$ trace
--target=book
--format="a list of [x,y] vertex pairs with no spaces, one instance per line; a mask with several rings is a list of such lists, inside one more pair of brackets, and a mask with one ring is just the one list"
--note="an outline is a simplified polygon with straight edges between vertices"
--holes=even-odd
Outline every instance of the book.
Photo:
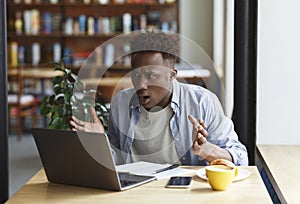
[[30,35],[31,33],[32,15],[31,10],[24,10],[23,15],[24,26],[24,30],[25,34]]
[[36,66],[37,65],[40,63],[41,55],[41,51],[40,44],[38,43],[33,43],[32,46],[32,65]]
[[11,42],[10,47],[10,53],[11,65],[13,66],[17,66],[18,64],[18,43],[16,42]]
[[18,64],[21,65],[25,64],[25,47],[23,46],[19,46],[18,49]]
[[132,22],[132,17],[130,13],[124,13],[123,16],[123,32],[131,32]]
[[88,35],[94,35],[95,33],[95,21],[94,17],[88,17],[87,23],[88,21],[87,26],[87,31]]
[[53,61],[57,63],[59,63],[61,59],[61,44],[57,42],[53,44]]
[[46,34],[50,34],[52,31],[52,24],[51,26],[52,17],[50,12],[46,12],[45,14],[44,12],[44,33]]
[[22,17],[22,13],[21,11],[17,11],[16,13],[15,26],[16,35],[20,35],[23,34],[23,24]]
[[87,25],[86,27],[86,20],[87,22],[86,17],[85,15],[81,15],[78,17],[79,29],[79,34],[85,34],[87,29],[86,30]]
[[113,44],[107,44],[105,48],[104,57],[104,65],[107,67],[109,67],[113,65],[114,63],[114,58],[115,50]]
[[74,31],[73,26],[73,19],[69,17],[68,17],[65,22],[64,25],[64,33],[68,35],[72,35],[73,33],[73,29]]
[[31,34],[36,35],[38,35],[40,30],[40,14],[38,10],[36,9],[32,9],[34,10],[31,10],[32,21],[31,22]]
[[53,29],[51,29],[53,33],[60,33],[61,29],[61,18],[62,18],[60,14],[58,13],[54,13],[52,14],[51,23],[51,28]]

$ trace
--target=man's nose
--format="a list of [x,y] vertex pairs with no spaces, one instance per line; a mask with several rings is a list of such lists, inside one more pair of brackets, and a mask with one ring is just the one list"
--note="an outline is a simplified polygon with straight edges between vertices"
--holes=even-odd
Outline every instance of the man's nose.
[[148,87],[148,81],[144,75],[142,75],[138,83],[138,89],[147,89]]

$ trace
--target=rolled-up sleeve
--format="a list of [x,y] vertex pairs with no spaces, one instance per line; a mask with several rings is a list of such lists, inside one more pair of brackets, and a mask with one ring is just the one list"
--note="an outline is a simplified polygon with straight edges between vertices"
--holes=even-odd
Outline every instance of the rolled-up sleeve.
[[206,118],[209,125],[208,130],[208,141],[218,146],[227,150],[231,154],[234,164],[238,166],[248,166],[248,156],[246,148],[239,140],[238,136],[235,131],[233,123],[231,119],[225,116],[221,105],[216,96],[212,95],[211,98],[212,100],[209,99],[208,106],[206,110],[207,117]]
[[225,148],[228,150],[232,157],[233,161],[233,163],[237,166],[247,166],[248,164],[248,158],[246,149],[243,144],[242,146],[244,147],[234,148]]

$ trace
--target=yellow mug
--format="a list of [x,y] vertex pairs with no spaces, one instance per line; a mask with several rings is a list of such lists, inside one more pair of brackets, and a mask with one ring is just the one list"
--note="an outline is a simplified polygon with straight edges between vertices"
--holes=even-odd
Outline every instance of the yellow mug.
[[231,167],[223,165],[212,165],[205,167],[206,172],[206,176],[211,187],[215,190],[221,191],[226,190],[228,186],[232,183],[234,179],[238,174],[238,168],[236,167]]

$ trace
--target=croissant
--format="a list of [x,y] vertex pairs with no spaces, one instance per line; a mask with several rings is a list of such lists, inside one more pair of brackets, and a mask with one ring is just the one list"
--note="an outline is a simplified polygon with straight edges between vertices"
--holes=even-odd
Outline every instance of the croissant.
[[235,164],[228,160],[224,159],[216,159],[212,161],[209,165],[223,165],[231,167],[235,167]]

